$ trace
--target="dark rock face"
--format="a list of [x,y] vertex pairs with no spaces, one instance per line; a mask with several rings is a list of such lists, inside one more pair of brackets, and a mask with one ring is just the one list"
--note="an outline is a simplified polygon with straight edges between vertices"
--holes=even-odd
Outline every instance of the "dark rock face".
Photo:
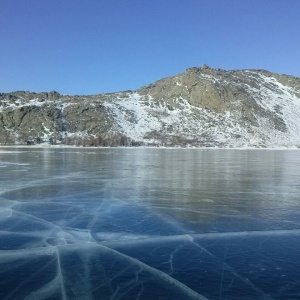
[[191,146],[250,147],[300,146],[300,79],[292,76],[274,74],[264,70],[239,70],[227,71],[219,69],[213,69],[204,64],[201,68],[188,68],[185,73],[165,78],[137,90],[89,96],[64,96],[54,91],[47,93],[15,92],[0,95],[0,144],[20,144],[33,143],[39,138],[52,144],[54,140],[60,143],[94,146],[141,145]]

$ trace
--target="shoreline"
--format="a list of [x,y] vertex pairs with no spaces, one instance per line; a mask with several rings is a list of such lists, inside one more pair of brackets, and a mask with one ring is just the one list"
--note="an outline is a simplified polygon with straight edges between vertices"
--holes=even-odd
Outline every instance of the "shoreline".
[[176,146],[172,147],[162,146],[129,146],[103,147],[105,146],[99,147],[91,146],[83,147],[85,146],[67,145],[58,145],[41,144],[37,145],[12,145],[8,146],[4,145],[0,145],[0,149],[14,148],[18,149],[19,148],[31,149],[29,148],[40,149],[59,149],[66,148],[75,149],[73,148],[80,149],[144,149],[173,150],[300,150],[300,148],[296,146],[282,147],[278,146],[272,147],[184,147]]

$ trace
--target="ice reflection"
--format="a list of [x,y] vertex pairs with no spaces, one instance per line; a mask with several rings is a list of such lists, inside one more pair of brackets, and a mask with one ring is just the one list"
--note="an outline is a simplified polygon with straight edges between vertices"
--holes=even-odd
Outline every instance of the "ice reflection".
[[13,149],[0,152],[1,171],[0,176],[0,299],[295,299],[299,298],[300,259],[299,248],[300,227],[299,196],[300,192],[298,183],[300,154],[296,151],[270,151],[126,149],[68,149],[26,150],[15,153]]

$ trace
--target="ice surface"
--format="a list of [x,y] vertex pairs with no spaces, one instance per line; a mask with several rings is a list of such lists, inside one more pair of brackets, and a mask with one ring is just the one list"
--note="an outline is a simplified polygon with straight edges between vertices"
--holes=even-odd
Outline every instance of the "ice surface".
[[54,149],[24,150],[17,154],[12,150],[0,155],[0,161],[4,166],[0,173],[0,299],[9,299],[296,299],[300,297],[300,254],[299,249],[300,227],[300,186],[298,182],[300,151],[177,150],[157,149]]

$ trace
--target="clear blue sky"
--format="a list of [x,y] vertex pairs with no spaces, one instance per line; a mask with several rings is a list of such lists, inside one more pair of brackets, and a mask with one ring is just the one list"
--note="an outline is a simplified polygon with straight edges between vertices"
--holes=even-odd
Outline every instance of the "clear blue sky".
[[133,90],[164,77],[184,72],[187,67],[200,66],[204,63],[212,67],[225,69],[258,68],[300,77],[300,0],[0,0],[0,92],[9,92],[17,90],[27,90],[37,92],[55,90],[64,94],[93,94],[131,89]]

